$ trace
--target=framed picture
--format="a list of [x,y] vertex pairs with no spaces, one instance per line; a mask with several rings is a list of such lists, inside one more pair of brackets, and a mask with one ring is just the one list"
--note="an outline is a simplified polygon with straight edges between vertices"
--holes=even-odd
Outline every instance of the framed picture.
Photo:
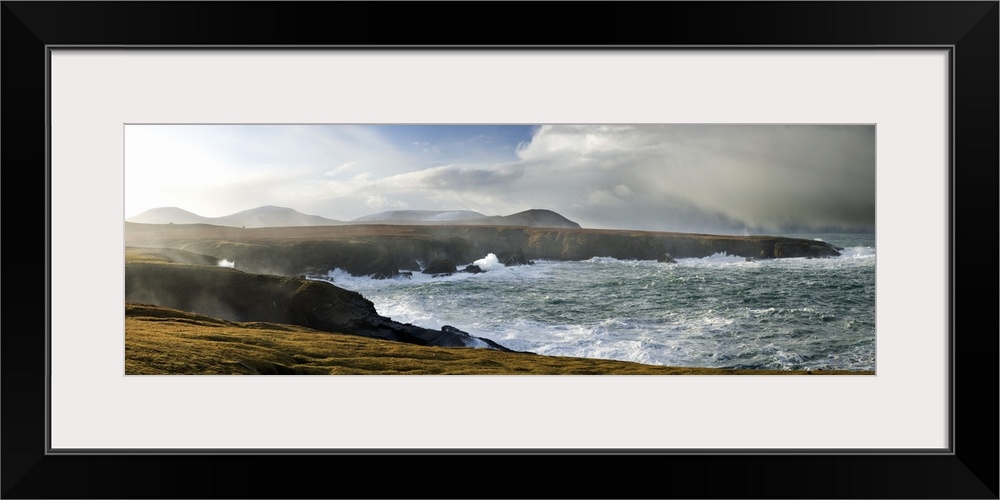
[[[126,124],[124,128],[125,230],[125,375],[267,374],[374,375],[874,375],[876,366],[876,126],[872,124],[615,124]],[[455,53],[371,57],[380,68],[423,57],[427,65],[456,58]],[[348,62],[323,55],[309,65],[345,68]],[[643,66],[684,65],[680,59],[650,58]],[[590,57],[587,66],[609,64],[614,58]],[[275,326],[222,324],[207,318]],[[230,215],[203,217],[220,209]]]
[[[3,496],[303,496],[313,482],[291,485],[277,477],[308,462],[349,471],[377,468],[399,471],[391,483],[346,496],[474,496],[445,485],[425,485],[427,470],[407,464],[475,468],[480,455],[513,467],[538,466],[544,458],[648,472],[633,485],[622,485],[618,472],[585,484],[550,484],[545,494],[618,497],[675,495],[695,497],[854,497],[913,496],[997,498],[996,431],[971,422],[973,413],[995,422],[997,401],[960,390],[959,379],[994,379],[996,359],[981,360],[979,352],[995,352],[997,338],[974,333],[995,328],[995,318],[961,307],[956,257],[962,251],[954,220],[975,218],[992,228],[997,166],[997,2],[909,3],[656,4],[672,14],[653,27],[644,4],[610,9],[637,22],[650,41],[623,34],[615,47],[582,34],[573,46],[499,44],[470,30],[457,45],[403,43],[401,30],[382,39],[361,27],[326,39],[317,16],[325,6],[338,26],[348,19],[412,19],[421,9],[403,4],[389,13],[377,4],[251,3],[110,4],[7,2],[3,11],[6,104],[46,95],[36,106],[4,106],[5,130],[8,185],[45,185],[45,234],[37,237],[47,277],[37,293],[7,303],[46,319],[4,332],[4,453],[17,459],[4,461]],[[323,376],[317,377],[133,376],[125,366],[121,305],[127,301],[122,263],[128,235],[130,161],[152,154],[159,186],[186,169],[176,148],[134,149],[142,133],[160,126],[167,134],[204,127],[336,127],[350,124],[368,127],[465,125],[568,124],[693,127],[732,143],[746,140],[728,128],[761,130],[778,125],[830,134],[823,126],[862,132],[875,146],[859,157],[875,156],[876,340],[872,374],[840,377],[778,376]],[[252,461],[261,470],[283,471],[272,480],[260,476],[252,485],[226,474]],[[316,23],[313,30],[264,29],[282,17]],[[795,184],[794,169],[742,183]],[[240,178],[215,180],[261,198],[259,185]],[[833,178],[811,196],[851,197]],[[487,496],[525,496],[516,484],[497,485]],[[806,135],[796,136],[807,154],[828,154]],[[583,4],[580,15],[604,19],[607,7]],[[607,195],[635,195],[639,186],[611,185]],[[707,16],[717,20],[695,33],[689,20]],[[260,152],[268,137],[236,144]],[[81,467],[91,472],[85,483],[74,481]],[[703,482],[719,473],[739,480]],[[755,154],[751,141],[740,154]],[[36,222],[24,234],[41,233]]]

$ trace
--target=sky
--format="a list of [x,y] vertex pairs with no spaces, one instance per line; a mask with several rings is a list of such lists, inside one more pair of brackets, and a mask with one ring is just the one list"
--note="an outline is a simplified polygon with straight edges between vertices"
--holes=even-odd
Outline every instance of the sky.
[[551,209],[584,227],[728,234],[849,231],[874,232],[876,205],[876,134],[874,125],[557,124],[553,125],[127,125],[125,129],[125,218],[159,207],[178,207],[206,217],[217,217],[266,205],[289,207],[306,214],[346,221],[386,210],[472,210],[488,215],[508,215],[530,209]]

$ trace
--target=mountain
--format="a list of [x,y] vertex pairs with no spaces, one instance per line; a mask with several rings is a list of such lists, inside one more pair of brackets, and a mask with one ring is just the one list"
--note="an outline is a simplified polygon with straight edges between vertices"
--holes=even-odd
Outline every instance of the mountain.
[[478,212],[463,210],[451,211],[401,210],[382,212],[355,219],[351,223],[363,223],[408,225],[412,224],[427,225],[488,225],[563,228],[580,228],[580,225],[551,210],[533,209],[506,216],[486,216]]
[[208,224],[222,226],[256,228],[269,227],[318,226],[341,225],[345,222],[324,218],[319,216],[303,214],[291,208],[272,206],[268,205],[220,217],[203,217],[176,207],[167,207],[151,209],[125,221],[130,222],[152,224]]
[[551,210],[537,209],[532,209],[507,216],[497,217],[489,217],[485,223],[491,225],[515,226],[536,227],[563,228],[581,228],[579,224],[574,222]]
[[208,218],[203,217],[188,211],[175,207],[162,207],[148,210],[125,221],[132,222],[150,224],[188,224],[207,223]]
[[343,222],[318,216],[304,214],[290,208],[273,206],[268,205],[213,219],[208,223],[217,225],[248,227],[252,228],[263,227],[315,226],[338,225],[344,224]]

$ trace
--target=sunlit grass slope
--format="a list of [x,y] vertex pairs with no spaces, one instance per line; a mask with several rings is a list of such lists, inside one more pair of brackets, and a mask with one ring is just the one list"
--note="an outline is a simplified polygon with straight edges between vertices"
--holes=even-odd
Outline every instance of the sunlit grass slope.
[[[492,375],[509,374],[544,375],[552,374],[599,375],[802,374],[807,372],[702,369],[666,367],[607,360],[543,356],[525,353],[508,353],[487,349],[429,347],[344,334],[330,333],[292,325],[268,323],[238,323],[156,306],[127,303],[125,319],[125,374],[349,374],[364,375],[407,374],[471,374]],[[837,374],[846,372],[813,372],[817,374]]]

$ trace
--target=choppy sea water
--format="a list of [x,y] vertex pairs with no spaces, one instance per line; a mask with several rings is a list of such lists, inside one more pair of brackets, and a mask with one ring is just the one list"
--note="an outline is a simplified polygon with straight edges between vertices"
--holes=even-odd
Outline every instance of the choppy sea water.
[[721,254],[699,259],[680,259],[674,264],[597,257],[583,262],[538,261],[532,266],[504,267],[487,258],[476,262],[488,272],[435,278],[422,274],[385,280],[354,277],[336,268],[327,275],[337,286],[357,291],[373,302],[379,314],[397,321],[437,329],[448,324],[477,336],[492,339],[512,349],[542,354],[623,360],[657,365],[796,370],[875,370],[875,246],[874,235],[794,235],[820,239],[845,248],[840,257],[817,259],[796,258],[747,261],[743,258]]

